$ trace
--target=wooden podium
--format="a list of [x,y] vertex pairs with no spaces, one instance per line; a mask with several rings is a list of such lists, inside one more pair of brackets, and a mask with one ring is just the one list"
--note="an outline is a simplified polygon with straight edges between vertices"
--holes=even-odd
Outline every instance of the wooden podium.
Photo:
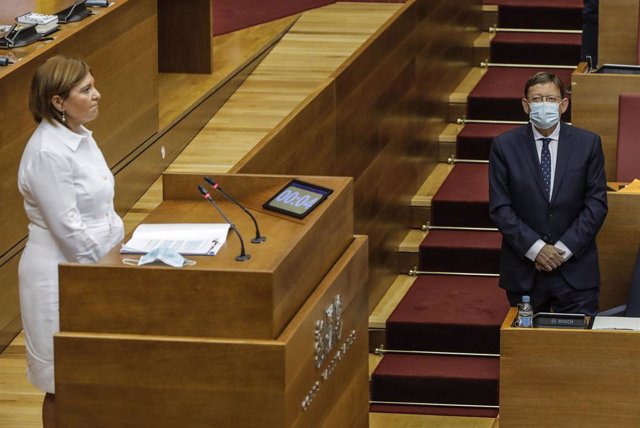
[[[115,249],[96,265],[69,264],[60,266],[60,333],[55,336],[56,415],[60,427],[363,427],[368,426],[367,328],[367,302],[365,285],[368,269],[367,237],[353,235],[353,191],[351,178],[331,177],[300,177],[305,181],[334,190],[328,199],[302,220],[264,210],[261,205],[294,177],[255,175],[216,175],[219,185],[253,212],[267,241],[261,244],[249,244],[255,228],[247,215],[216,193],[212,195],[243,235],[251,260],[240,262],[234,260],[240,249],[238,239],[230,233],[224,246],[215,257],[197,256],[197,265],[180,269],[163,266],[130,266],[122,263],[122,256]],[[202,176],[177,174],[163,176],[164,201],[145,221],[149,223],[201,223],[222,222],[215,210],[199,195],[196,186],[202,183]]]
[[500,426],[512,427],[640,427],[640,409],[637,404],[640,397],[640,331],[553,329],[543,328],[525,329],[512,327],[517,311],[512,307],[501,328],[500,383]]

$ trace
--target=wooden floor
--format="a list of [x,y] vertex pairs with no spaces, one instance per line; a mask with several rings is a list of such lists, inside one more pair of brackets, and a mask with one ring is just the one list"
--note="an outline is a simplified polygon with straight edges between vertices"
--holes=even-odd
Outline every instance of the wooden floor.
[[[160,81],[160,127],[169,126],[183,111],[261,47],[293,24],[286,34],[252,74],[167,170],[173,172],[225,173],[305,99],[399,8],[399,4],[375,3],[338,3],[240,32],[214,38],[214,61],[217,70],[211,76],[170,74],[162,75]],[[0,428],[40,427],[42,394],[26,381],[25,372],[26,368],[24,339],[20,334],[0,356]],[[494,419],[478,418],[459,418],[385,414],[370,414],[370,426],[374,428],[460,427],[495,427]],[[130,231],[161,202],[161,184],[159,179],[124,218],[126,230]],[[371,367],[375,366],[376,358],[372,356]]]

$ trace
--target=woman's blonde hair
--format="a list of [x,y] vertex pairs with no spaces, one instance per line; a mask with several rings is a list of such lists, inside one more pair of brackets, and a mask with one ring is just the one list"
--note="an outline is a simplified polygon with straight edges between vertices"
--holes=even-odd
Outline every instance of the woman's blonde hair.
[[45,119],[51,121],[56,120],[63,124],[62,115],[53,105],[52,99],[56,94],[64,100],[68,97],[71,89],[82,81],[91,71],[87,63],[78,58],[74,58],[58,55],[48,59],[45,63],[41,65],[33,76],[29,100],[29,108],[34,118],[38,123]]

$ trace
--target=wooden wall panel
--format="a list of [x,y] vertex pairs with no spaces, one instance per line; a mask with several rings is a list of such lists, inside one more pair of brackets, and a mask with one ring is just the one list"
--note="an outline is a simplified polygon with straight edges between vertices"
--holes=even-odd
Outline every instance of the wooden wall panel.
[[22,328],[21,326],[19,305],[18,284],[18,267],[21,251],[0,267],[0,353],[9,344]]
[[263,56],[259,56],[255,61],[236,74],[222,85],[214,90],[185,115],[179,118],[162,133],[155,136],[146,144],[141,146],[122,161],[115,169],[116,191],[115,203],[117,212],[124,213],[131,208],[166,169],[198,133],[212,116],[229,98]]
[[[399,244],[410,227],[410,199],[415,193],[419,174],[416,159],[413,155],[417,141],[414,136],[417,129],[412,121],[408,119],[413,113],[408,110],[409,102],[412,97],[412,87],[406,82],[415,82],[415,71],[414,62],[410,60],[403,66],[398,63],[397,75],[388,77],[387,90],[381,92],[371,104],[361,103],[357,95],[338,107],[338,117],[344,118],[338,139],[342,141],[357,141],[353,156],[341,155],[343,159],[341,175],[354,175],[355,181],[356,231],[371,236],[370,255],[373,263],[378,264],[377,268],[396,273],[395,253]],[[369,289],[370,308],[374,307],[387,289],[386,274],[382,280],[371,274]],[[367,138],[359,135],[357,127],[350,127],[350,122],[356,122],[355,117],[374,119],[370,123],[363,119],[360,126],[372,128],[374,132]],[[364,87],[365,91],[383,82],[372,80]],[[351,114],[342,112],[352,108]],[[377,77],[385,79],[384,72]]]
[[155,2],[144,0],[130,2],[129,8],[123,8],[120,14],[113,17],[116,22],[97,21],[91,32],[86,34],[75,34],[72,42],[78,45],[70,52],[85,59],[94,71],[98,87],[102,91],[101,116],[90,125],[110,167],[114,166],[133,150],[158,131],[158,122],[157,45],[153,39],[157,32],[157,22]]
[[[444,128],[449,94],[470,69],[472,58],[472,43],[480,28],[481,10],[479,1],[449,2],[442,0],[418,0],[408,2],[334,73],[328,83],[288,117],[285,122],[266,137],[237,165],[233,172],[297,174],[332,174],[354,177],[355,231],[370,236],[370,257],[372,268],[369,281],[369,304],[371,309],[378,302],[397,273],[395,253],[402,238],[410,226],[409,201],[437,162],[439,133]],[[315,159],[314,161],[300,164],[299,159]]]
[[199,73],[211,73],[213,69],[212,39],[213,35],[212,24],[212,3],[217,5],[218,0],[192,0],[188,1],[158,0],[158,20],[159,72]]
[[501,327],[500,372],[500,426],[526,428],[549,427],[634,427],[640,425],[640,408],[636,405],[640,398],[640,334],[636,331],[589,330],[565,329],[526,329],[510,327],[517,313],[513,307]]
[[337,152],[335,134],[335,91],[333,82],[329,81],[309,96],[304,101],[245,156],[231,168],[230,173],[249,173],[254,171],[264,174],[336,175]]
[[608,74],[597,73],[587,74],[583,72],[584,64],[572,74],[572,123],[576,126],[587,129],[601,136],[605,160],[605,172],[608,179],[613,180],[616,176],[616,166],[618,127],[618,114],[619,94],[624,93],[640,93],[640,76],[636,75]]
[[640,64],[640,58],[637,57],[638,53],[638,32],[640,0],[603,0],[599,4],[598,41],[598,59],[599,65],[606,64]]
[[357,182],[360,175],[377,156],[387,143],[380,132],[380,125],[384,119],[400,112],[406,111],[406,94],[415,83],[415,70],[412,63],[415,46],[411,37],[415,24],[415,2],[411,2],[400,9],[393,20],[380,30],[346,63],[334,73],[336,89],[336,107],[337,123],[336,138],[339,142],[338,147],[338,156],[341,161],[337,173],[344,175],[353,175]]

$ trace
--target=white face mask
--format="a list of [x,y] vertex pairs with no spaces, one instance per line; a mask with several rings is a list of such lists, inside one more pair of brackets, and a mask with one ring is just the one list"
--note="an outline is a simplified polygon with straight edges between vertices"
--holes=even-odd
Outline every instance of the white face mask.
[[539,102],[537,103],[529,103],[530,111],[529,117],[531,122],[539,129],[549,129],[559,122],[560,118],[559,107],[560,109],[560,104],[548,102]]
[[131,265],[143,265],[153,263],[158,261],[170,266],[179,267],[195,265],[197,262],[185,258],[180,254],[174,250],[168,247],[157,247],[140,257],[140,260],[130,259],[123,259],[123,263]]

